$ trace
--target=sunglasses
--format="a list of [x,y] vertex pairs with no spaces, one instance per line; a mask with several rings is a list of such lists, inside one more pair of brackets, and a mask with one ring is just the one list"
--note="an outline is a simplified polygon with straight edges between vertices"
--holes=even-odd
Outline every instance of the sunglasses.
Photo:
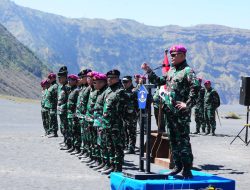
[[123,83],[128,83],[130,81],[125,80],[123,81],[121,82]]
[[177,54],[174,53],[169,55],[171,55],[171,57],[175,57],[180,54],[183,54],[181,53],[175,53]]

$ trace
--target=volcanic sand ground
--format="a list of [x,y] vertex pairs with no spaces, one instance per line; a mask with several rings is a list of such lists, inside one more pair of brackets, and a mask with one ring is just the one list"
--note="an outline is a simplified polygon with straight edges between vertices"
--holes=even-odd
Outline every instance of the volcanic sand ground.
[[[62,141],[62,137],[54,138],[40,137],[43,133],[42,124],[40,114],[40,103],[32,100],[31,102],[13,98],[1,97],[0,100],[0,163],[0,190],[31,190],[35,189],[48,190],[106,190],[110,189],[109,179],[97,172],[90,169],[77,158],[59,149],[58,143]],[[237,105],[233,106],[221,106],[219,110],[220,116],[232,111],[241,115],[242,119],[237,120],[221,118],[222,127],[220,126],[217,118],[217,125],[216,136],[191,135],[191,139],[194,157],[194,168],[201,171],[236,180],[236,189],[243,190],[250,190],[250,154],[249,150],[250,146],[245,146],[243,142],[238,139],[231,145],[230,144],[234,137],[246,122],[246,107]],[[125,155],[126,164],[123,168],[130,169],[136,169],[138,166],[138,155]],[[164,168],[151,164],[152,171],[157,171]],[[191,126],[191,131],[195,131],[195,127],[194,119],[192,119]],[[153,122],[153,128],[157,127]]]

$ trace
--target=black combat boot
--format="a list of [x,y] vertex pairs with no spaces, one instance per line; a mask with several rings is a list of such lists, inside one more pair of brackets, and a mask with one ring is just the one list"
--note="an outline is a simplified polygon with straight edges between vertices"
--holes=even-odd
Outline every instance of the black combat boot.
[[74,151],[75,149],[74,145],[73,147],[70,148],[72,149],[70,149],[66,152],[70,153]]
[[186,164],[188,163],[184,164],[184,167],[182,173],[183,178],[188,179],[193,178],[192,171],[191,172],[192,165],[190,164]]
[[206,135],[210,134],[210,130],[209,128],[205,134]]
[[135,154],[135,149],[133,147],[129,147],[128,149],[124,151],[124,154]]
[[165,173],[164,174],[169,176],[173,176],[176,175],[181,172],[183,167],[182,163],[176,163],[174,169],[173,167],[172,171]]
[[101,162],[100,164],[93,168],[93,170],[97,171],[98,170],[102,168],[106,165],[105,162]]
[[212,136],[215,136],[215,129],[212,129]]
[[115,168],[114,167],[112,164],[109,168],[101,172],[102,175],[108,175],[112,172],[113,172]]

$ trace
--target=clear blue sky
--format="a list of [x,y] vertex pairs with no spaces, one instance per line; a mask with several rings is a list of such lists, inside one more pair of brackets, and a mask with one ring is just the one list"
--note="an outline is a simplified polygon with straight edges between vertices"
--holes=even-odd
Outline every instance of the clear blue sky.
[[250,0],[175,0],[120,0],[11,0],[20,5],[72,18],[101,18],[105,19],[126,18],[135,20],[148,25],[158,26],[162,26],[171,24],[183,26],[190,26],[200,24],[216,24],[229,26],[233,27],[250,29]]

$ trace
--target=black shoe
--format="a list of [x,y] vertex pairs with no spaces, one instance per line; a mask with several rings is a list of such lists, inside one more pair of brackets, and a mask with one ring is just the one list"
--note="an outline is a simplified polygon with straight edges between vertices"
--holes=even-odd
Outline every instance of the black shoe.
[[205,133],[205,135],[209,135],[211,133],[209,131]]
[[87,166],[89,166],[96,163],[96,160],[93,159],[93,160],[89,162],[85,162]]
[[71,153],[71,155],[75,155],[80,153],[81,152],[80,149],[75,149],[75,151]]
[[112,172],[114,171],[114,167],[112,166],[106,170],[101,172],[102,175],[108,175]]
[[124,154],[135,154],[135,152],[134,148],[129,148],[129,149],[124,151]]
[[176,175],[182,171],[182,167],[178,166],[175,166],[172,171],[165,173],[164,174],[169,176],[173,176]]
[[77,158],[81,159],[83,158],[85,158],[83,159],[88,158],[89,155],[86,153],[85,153]]
[[86,158],[88,159],[80,160],[85,163],[89,163],[93,161],[93,159],[91,158]]
[[98,170],[104,167],[105,165],[105,163],[100,163],[100,164],[93,168],[93,170],[97,171]]
[[215,134],[216,133],[212,132],[212,136],[215,136]]
[[193,178],[193,176],[191,170],[183,170],[182,175],[184,179],[188,179]]
[[197,131],[192,134],[199,134],[201,132]]
[[111,167],[107,165],[104,165],[103,167],[96,171],[101,172],[102,172],[108,169],[109,168]]
[[71,147],[66,145],[65,147],[61,147],[60,150],[70,150],[71,148]]
[[87,164],[90,168],[93,168],[99,165],[99,163],[100,162],[97,161],[93,162],[93,164],[88,163],[90,164],[89,165]]
[[79,157],[83,155],[84,153],[85,152],[81,151],[77,154],[74,155],[78,157]]
[[73,152],[75,149],[73,146],[72,148],[67,151],[69,153]]

